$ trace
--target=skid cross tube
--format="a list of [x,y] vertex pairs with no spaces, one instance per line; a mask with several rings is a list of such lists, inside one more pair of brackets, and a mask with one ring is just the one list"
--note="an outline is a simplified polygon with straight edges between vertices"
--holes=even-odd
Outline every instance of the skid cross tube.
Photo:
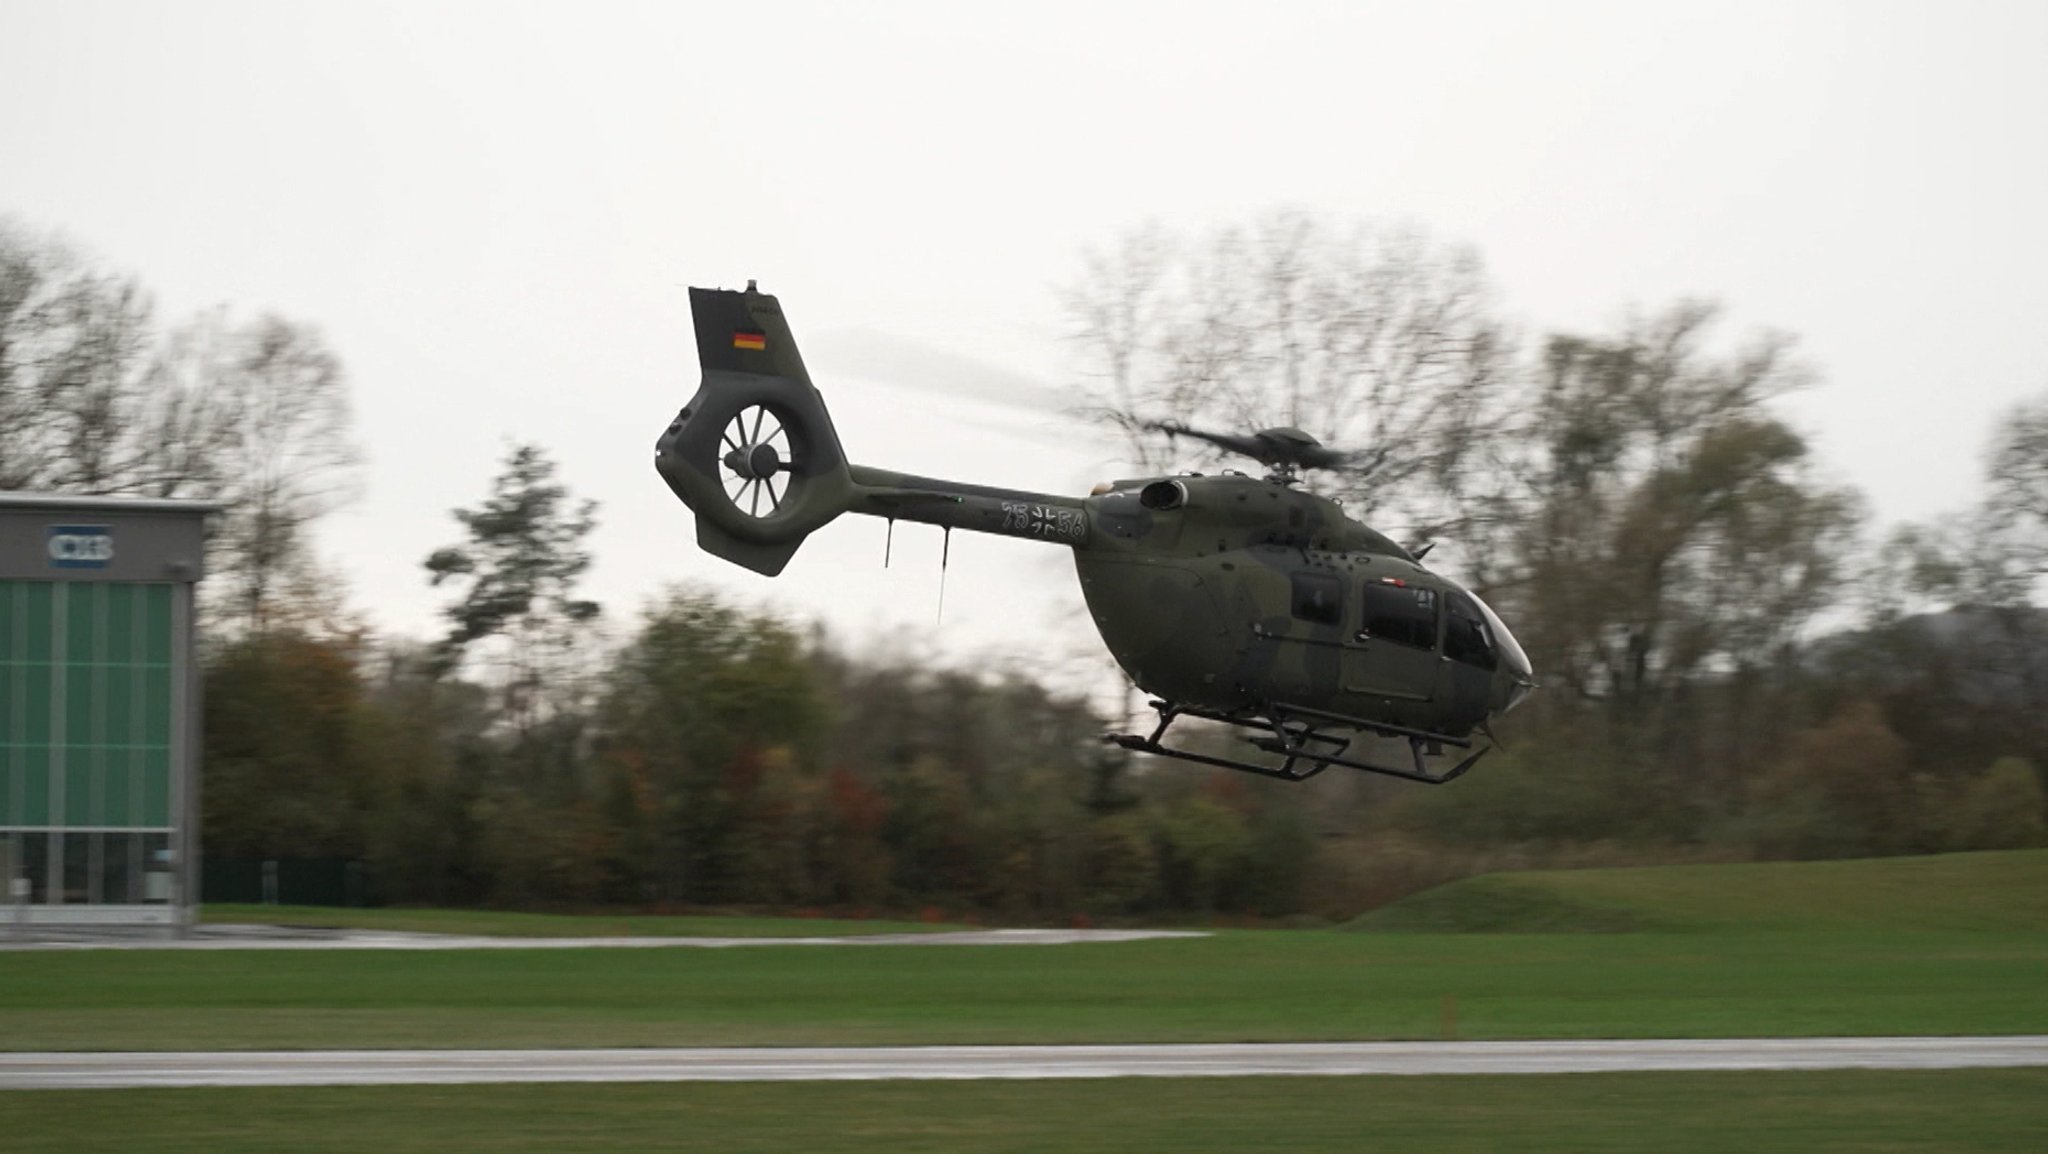
[[[1282,780],[1301,781],[1313,776],[1328,767],[1312,757],[1306,759],[1290,754],[1279,768],[1164,746],[1162,739],[1174,721],[1183,714],[1280,733],[1274,723],[1258,717],[1235,717],[1211,711],[1155,700],[1148,703],[1160,714],[1160,721],[1149,736],[1112,733],[1103,735],[1105,740],[1128,750],[1246,772]],[[1315,739],[1338,744],[1340,750],[1348,745],[1348,741],[1321,735],[1311,735]],[[1309,760],[1311,764],[1305,771],[1294,768],[1298,760]]]
[[1472,741],[1425,730],[1384,723],[1370,722],[1340,714],[1293,705],[1275,704],[1268,709],[1275,716],[1284,719],[1291,716],[1313,719],[1344,727],[1375,732],[1385,736],[1402,737],[1450,745],[1459,748],[1471,748]]
[[[1425,746],[1441,743],[1471,749],[1471,741],[1404,727],[1381,725],[1318,710],[1275,704],[1262,709],[1231,713],[1157,700],[1149,702],[1161,719],[1150,735],[1108,733],[1103,739],[1124,749],[1291,781],[1303,781],[1334,765],[1359,771],[1432,785],[1446,784],[1470,770],[1491,747],[1481,748],[1440,775],[1428,772],[1425,762]],[[1265,732],[1273,736],[1246,738],[1256,748],[1285,758],[1277,767],[1166,746],[1162,741],[1175,720],[1185,715]],[[1352,738],[1322,732],[1310,719],[1328,725],[1407,738],[1414,761],[1414,769],[1391,767],[1346,757]],[[1335,747],[1326,751],[1309,748],[1310,742]]]
[[1288,781],[1302,781],[1322,771],[1327,764],[1316,763],[1304,770],[1296,771],[1291,768],[1297,759],[1291,757],[1279,768],[1196,753],[1164,746],[1138,735],[1124,734],[1110,734],[1105,737],[1121,747],[1136,752],[1230,769]]

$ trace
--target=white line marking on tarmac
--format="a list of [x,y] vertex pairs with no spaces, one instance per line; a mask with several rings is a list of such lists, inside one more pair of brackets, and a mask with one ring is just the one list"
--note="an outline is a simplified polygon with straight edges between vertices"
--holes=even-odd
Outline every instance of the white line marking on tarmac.
[[724,948],[778,946],[869,946],[1048,945],[1127,942],[1158,939],[1208,937],[1203,931],[1023,929],[998,929],[803,937],[587,937],[565,938],[511,937],[306,928],[209,926],[189,937],[174,937],[164,933],[125,933],[34,928],[42,936],[29,940],[0,939],[0,950],[47,951],[124,949],[169,950],[427,950],[638,948]]
[[48,1053],[0,1053],[0,1089],[602,1082],[754,1081],[1580,1073],[1647,1071],[1930,1069],[2048,1066],[2048,1036],[1923,1037],[1072,1046],[971,1046],[843,1048],[689,1048],[685,1049]]

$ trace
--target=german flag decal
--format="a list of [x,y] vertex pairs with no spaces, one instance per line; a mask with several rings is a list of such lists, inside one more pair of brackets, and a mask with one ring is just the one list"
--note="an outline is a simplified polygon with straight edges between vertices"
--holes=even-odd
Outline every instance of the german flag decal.
[[764,332],[735,331],[733,338],[733,347],[737,349],[759,351],[765,349],[766,340]]

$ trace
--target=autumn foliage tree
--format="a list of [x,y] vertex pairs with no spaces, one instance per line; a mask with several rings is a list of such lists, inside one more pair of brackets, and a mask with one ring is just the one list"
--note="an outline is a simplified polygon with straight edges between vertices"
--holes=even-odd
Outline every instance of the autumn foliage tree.
[[205,788],[203,792],[207,853],[218,858],[360,857],[366,852],[370,825],[381,816],[383,775],[370,705],[356,665],[360,654],[345,641],[317,639],[293,632],[255,634],[231,642],[211,657],[207,667]]
[[[1982,500],[1952,517],[1865,541],[1860,500],[1829,480],[1777,401],[1812,378],[1786,335],[1725,335],[1713,306],[1685,301],[1598,329],[1517,341],[1473,252],[1413,230],[1339,227],[1294,212],[1195,235],[1143,229],[1094,256],[1067,295],[1083,365],[1098,378],[1096,417],[1141,469],[1178,461],[1155,418],[1236,429],[1289,423],[1359,455],[1360,470],[1308,478],[1397,539],[1446,538],[1436,563],[1499,606],[1532,654],[1543,689],[1499,729],[1505,747],[1443,791],[1331,772],[1305,787],[1151,761],[1099,742],[1104,719],[1071,688],[1011,668],[955,665],[923,652],[850,652],[823,631],[698,588],[665,589],[610,638],[580,593],[596,506],[573,495],[542,446],[513,445],[481,502],[455,511],[462,539],[425,560],[431,584],[451,590],[445,636],[430,645],[319,626],[292,574],[310,522],[339,493],[346,453],[250,463],[237,447],[341,420],[339,363],[301,325],[194,325],[152,345],[146,301],[133,285],[0,244],[0,417],[0,479],[185,494],[243,475],[241,518],[223,521],[234,627],[208,663],[207,840],[216,855],[352,857],[367,864],[375,900],[542,906],[619,905],[923,913],[1009,919],[1344,916],[1446,879],[1495,868],[1756,857],[1822,857],[2026,847],[2048,843],[2048,610],[2042,607],[2048,534],[2048,399],[2015,407],[1990,439]],[[178,447],[168,455],[109,438],[117,414]],[[275,387],[276,419],[234,404]]]

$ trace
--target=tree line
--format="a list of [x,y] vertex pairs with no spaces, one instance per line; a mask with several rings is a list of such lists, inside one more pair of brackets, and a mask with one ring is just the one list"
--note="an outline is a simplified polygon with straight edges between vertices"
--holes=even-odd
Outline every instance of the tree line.
[[1444,541],[1436,559],[1502,610],[1533,658],[1543,688],[1502,729],[1510,744],[1457,786],[1431,793],[1366,783],[1367,815],[1339,814],[1322,827],[1326,850],[1343,844],[1368,876],[1433,875],[1499,864],[1678,857],[1841,856],[2044,844],[2042,771],[2048,769],[2048,393],[2006,411],[1989,441],[1978,500],[1934,524],[1872,527],[1860,495],[1831,482],[1772,402],[1816,379],[1787,333],[1724,336],[1715,306],[1689,300],[1629,316],[1607,332],[1519,336],[1501,314],[1477,253],[1410,228],[1337,228],[1296,212],[1192,236],[1146,227],[1093,254],[1068,300],[1079,345],[1108,401],[1097,415],[1135,442],[1160,413],[1237,429],[1291,423],[1359,456],[1362,467],[1322,482],[1356,514],[1411,542]]
[[1829,482],[1773,401],[1813,379],[1783,334],[1728,340],[1711,305],[1683,301],[1598,332],[1522,337],[1505,318],[1477,253],[1413,229],[1341,228],[1284,212],[1198,236],[1147,227],[1089,255],[1067,297],[1077,359],[1097,378],[1091,413],[1147,469],[1179,463],[1149,424],[1163,415],[1233,430],[1290,423],[1357,454],[1358,469],[1313,479],[1362,519],[1436,553],[1513,622],[1544,683],[1477,772],[1442,790],[1331,775],[1299,787],[1134,757],[1095,740],[1108,723],[1078,694],[1013,670],[951,668],[911,655],[849,652],[823,631],[686,586],[665,590],[608,646],[595,628],[607,612],[577,592],[599,507],[574,495],[542,445],[513,445],[478,503],[454,512],[451,544],[422,559],[422,581],[448,597],[442,638],[375,637],[329,596],[307,546],[311,524],[348,493],[356,466],[341,362],[308,324],[214,313],[159,329],[142,288],[16,226],[0,235],[0,488],[222,498],[207,605],[204,841],[213,857],[359,860],[375,901],[913,911],[1033,918],[1217,915],[1342,917],[1443,878],[1500,866],[1903,853],[2043,844],[2048,747],[2048,395],[2012,409],[1993,435],[1979,501],[1940,523],[1873,530],[1858,494]]

